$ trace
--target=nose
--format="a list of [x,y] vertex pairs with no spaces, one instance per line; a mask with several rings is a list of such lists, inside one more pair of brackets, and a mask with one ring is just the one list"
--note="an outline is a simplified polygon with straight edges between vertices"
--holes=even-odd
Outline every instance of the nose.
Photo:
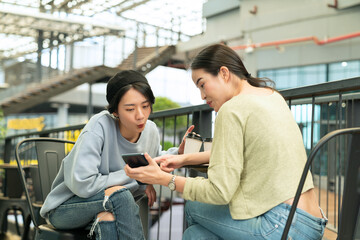
[[140,107],[141,108],[137,108],[136,115],[136,119],[139,120],[143,119],[145,115],[142,108]]
[[203,91],[199,91],[201,92],[201,96],[202,100],[205,100],[206,98],[206,96],[204,92]]

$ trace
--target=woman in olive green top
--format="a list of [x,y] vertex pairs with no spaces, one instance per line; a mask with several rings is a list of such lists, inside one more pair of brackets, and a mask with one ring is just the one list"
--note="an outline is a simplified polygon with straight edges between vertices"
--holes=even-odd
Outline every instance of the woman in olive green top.
[[[280,239],[282,234],[307,156],[304,147],[300,131],[283,97],[267,84],[272,81],[252,77],[247,71],[238,55],[229,47],[218,44],[206,48],[196,56],[191,66],[193,81],[200,91],[202,97],[217,113],[213,142],[211,152],[196,153],[179,156],[164,156],[154,160],[147,155],[150,166],[134,169],[126,166],[125,171],[129,177],[151,184],[160,184],[183,193],[183,198],[189,200],[186,205],[186,215],[189,226],[184,234],[184,239]],[[311,174],[309,172],[296,212],[296,216],[288,236],[294,239],[321,239],[327,220],[323,215],[316,200]],[[205,163],[209,163],[208,178],[185,178],[180,176],[174,177],[169,172],[184,165]],[[156,161],[161,162],[161,169],[157,166]]]

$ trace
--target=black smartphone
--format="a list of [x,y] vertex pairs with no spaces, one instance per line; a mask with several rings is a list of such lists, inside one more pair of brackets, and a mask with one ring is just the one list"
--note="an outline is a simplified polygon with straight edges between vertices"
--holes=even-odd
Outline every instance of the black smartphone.
[[144,153],[131,153],[129,154],[123,154],[122,157],[125,162],[132,168],[140,167],[141,166],[145,166],[149,164],[145,157]]

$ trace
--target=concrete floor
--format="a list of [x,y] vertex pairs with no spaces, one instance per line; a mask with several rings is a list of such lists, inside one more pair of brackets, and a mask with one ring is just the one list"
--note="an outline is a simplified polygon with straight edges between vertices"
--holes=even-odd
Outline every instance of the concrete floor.
[[5,234],[0,234],[0,240],[20,240],[21,238],[20,236],[12,234],[13,233],[8,233],[8,232]]

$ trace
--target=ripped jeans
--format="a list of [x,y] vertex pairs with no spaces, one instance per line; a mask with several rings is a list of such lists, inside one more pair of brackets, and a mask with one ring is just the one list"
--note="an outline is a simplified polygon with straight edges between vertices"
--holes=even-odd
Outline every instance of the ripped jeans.
[[[58,207],[49,212],[49,221],[56,229],[69,229],[89,227],[89,229],[91,224],[90,237],[95,231],[96,240],[129,239],[143,240],[144,238],[143,230],[139,215],[139,208],[135,201],[133,196],[129,190],[124,188],[114,192],[109,196],[105,197],[104,190],[95,195],[89,198],[82,198],[75,196],[66,201]],[[116,221],[101,221],[101,216],[97,218],[98,213],[106,211],[112,213]]]

